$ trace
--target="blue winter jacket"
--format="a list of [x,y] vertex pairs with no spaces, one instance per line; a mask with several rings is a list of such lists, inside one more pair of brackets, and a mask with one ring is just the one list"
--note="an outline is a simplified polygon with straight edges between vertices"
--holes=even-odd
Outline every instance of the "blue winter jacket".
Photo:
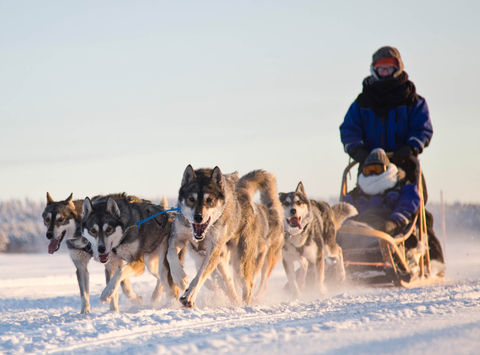
[[410,221],[413,215],[417,212],[420,205],[420,197],[417,185],[413,184],[398,184],[397,186],[384,192],[383,194],[369,195],[366,194],[358,187],[345,195],[342,200],[355,206],[360,214],[371,208],[382,207],[391,210],[390,219],[394,221],[394,222],[406,224]]
[[340,128],[341,139],[344,146],[345,151],[350,154],[359,146],[363,146],[369,151],[375,148],[382,148],[388,152],[393,151],[407,144],[415,148],[420,152],[428,145],[433,134],[433,130],[426,101],[423,97],[418,96],[418,100],[412,106],[402,105],[389,110],[387,117],[381,117],[375,114],[371,108],[366,108],[360,107],[356,99],[351,105]]

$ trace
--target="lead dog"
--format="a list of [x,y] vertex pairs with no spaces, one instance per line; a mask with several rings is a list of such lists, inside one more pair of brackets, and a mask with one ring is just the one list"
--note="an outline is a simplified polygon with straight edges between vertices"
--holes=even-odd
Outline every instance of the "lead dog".
[[101,301],[106,303],[117,296],[119,285],[129,277],[141,275],[144,271],[146,266],[152,275],[158,280],[152,295],[152,302],[159,302],[164,285],[168,285],[165,290],[170,297],[178,297],[178,288],[174,285],[170,276],[169,267],[165,259],[173,216],[168,213],[163,213],[137,227],[136,223],[157,213],[164,211],[164,206],[157,205],[144,201],[132,203],[123,198],[117,198],[111,195],[85,199],[82,208],[82,233],[92,245],[92,249],[102,263],[106,263],[112,259],[119,257],[128,263],[119,267],[101,294]]
[[[331,208],[326,202],[311,200],[307,196],[302,182],[299,182],[295,191],[287,193],[280,193],[279,197],[284,209],[285,241],[283,249],[283,264],[288,280],[289,290],[293,297],[298,297],[305,284],[307,275],[312,278],[310,286],[324,293],[325,257],[335,263],[337,279],[342,282],[345,278],[345,273],[342,250],[336,241],[336,233],[344,220],[358,213],[352,205],[345,203],[340,203]],[[300,262],[300,268],[295,272],[294,262]]]
[[[282,231],[282,212],[277,193],[274,175],[262,170],[255,170],[238,180],[237,173],[224,175],[219,168],[194,170],[189,164],[184,172],[179,193],[178,204],[182,212],[175,220],[169,243],[167,258],[170,265],[174,282],[182,288],[186,288],[187,280],[186,275],[177,255],[179,250],[188,245],[197,263],[198,272],[179,300],[186,307],[193,307],[199,290],[216,267],[223,279],[228,295],[234,304],[239,302],[235,284],[241,285],[243,303],[250,304],[252,299],[252,291],[255,274],[262,268],[264,277],[262,288],[265,287],[266,278],[273,267],[274,263],[280,259]],[[253,195],[259,190],[263,206],[253,202]],[[266,255],[262,260],[268,260],[265,267],[261,264],[257,267],[256,262],[262,252]],[[228,264],[231,263],[234,271],[235,283]],[[266,251],[266,246],[272,246],[270,256]]]
[[[47,228],[46,236],[50,241],[48,248],[48,252],[53,255],[58,249],[65,238],[70,256],[76,268],[76,274],[80,292],[81,302],[81,313],[85,314],[90,312],[89,292],[89,279],[88,264],[94,255],[90,244],[81,234],[81,211],[83,200],[72,200],[73,193],[67,199],[55,202],[48,192],[46,193],[47,203],[42,215],[44,223]],[[105,274],[107,283],[116,270],[123,264],[122,259],[115,257],[105,264]],[[131,301],[138,302],[142,299],[132,291],[129,280],[125,279],[121,285],[124,293]],[[110,309],[114,311],[118,309],[118,297],[111,299]],[[128,196],[127,198],[133,201],[136,197]],[[99,261],[98,257],[93,259]]]

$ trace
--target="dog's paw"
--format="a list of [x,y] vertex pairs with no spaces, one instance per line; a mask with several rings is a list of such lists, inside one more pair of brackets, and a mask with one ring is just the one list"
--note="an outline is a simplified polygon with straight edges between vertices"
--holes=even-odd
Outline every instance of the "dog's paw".
[[101,295],[100,300],[103,303],[109,303],[111,301],[113,292],[109,289],[107,288],[105,289],[104,289]]
[[187,289],[184,294],[180,297],[180,301],[185,308],[193,308],[195,304],[195,303],[191,294],[190,290]]
[[90,308],[88,307],[83,307],[81,310],[81,314],[86,314],[90,313]]

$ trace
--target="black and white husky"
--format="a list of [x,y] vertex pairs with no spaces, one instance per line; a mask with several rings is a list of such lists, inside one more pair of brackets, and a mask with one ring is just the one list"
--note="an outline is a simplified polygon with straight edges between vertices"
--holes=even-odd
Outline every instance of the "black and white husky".
[[156,205],[144,200],[131,202],[125,195],[107,195],[84,199],[82,209],[82,235],[91,243],[93,252],[102,263],[108,263],[113,259],[120,258],[128,264],[119,267],[109,281],[101,296],[101,302],[107,302],[117,297],[119,285],[130,277],[141,275],[144,271],[146,266],[152,275],[158,280],[152,295],[152,302],[159,302],[164,285],[165,291],[172,297],[178,297],[178,289],[172,282],[166,258],[168,243],[168,238],[173,220],[173,216],[168,213],[164,213],[138,226],[136,223],[163,211],[166,206]]
[[[308,278],[309,287],[324,293],[325,263],[326,258],[335,263],[337,280],[341,281],[345,280],[345,273],[342,250],[336,241],[336,233],[344,220],[358,213],[352,205],[345,203],[339,203],[332,208],[325,202],[312,200],[307,197],[303,184],[299,182],[295,191],[287,193],[280,193],[279,195],[284,211],[285,242],[283,248],[283,264],[288,280],[289,290],[293,297],[298,297],[304,288]],[[294,262],[300,263],[300,268],[295,271]]]
[[[53,254],[58,250],[63,240],[65,240],[71,258],[76,268],[76,273],[80,292],[81,302],[81,314],[90,313],[89,290],[89,280],[88,263],[93,256],[98,262],[98,257],[95,257],[90,244],[81,234],[81,211],[83,200],[72,200],[73,193],[67,199],[55,202],[47,191],[47,203],[42,215],[45,226],[47,227],[46,236],[50,241],[48,248],[48,253]],[[116,270],[122,265],[122,261],[120,257],[115,257],[105,264],[105,271],[107,283]],[[129,280],[125,279],[122,283],[122,288],[125,295],[133,301],[137,302],[141,299],[132,291]],[[118,297],[111,300],[110,306],[111,310],[118,310]]]

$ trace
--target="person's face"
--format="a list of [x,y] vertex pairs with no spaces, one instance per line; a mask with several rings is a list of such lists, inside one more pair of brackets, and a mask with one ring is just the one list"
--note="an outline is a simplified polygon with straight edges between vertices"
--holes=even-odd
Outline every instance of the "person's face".
[[379,77],[386,77],[390,76],[394,73],[396,69],[394,66],[390,65],[380,65],[375,68],[375,69]]

